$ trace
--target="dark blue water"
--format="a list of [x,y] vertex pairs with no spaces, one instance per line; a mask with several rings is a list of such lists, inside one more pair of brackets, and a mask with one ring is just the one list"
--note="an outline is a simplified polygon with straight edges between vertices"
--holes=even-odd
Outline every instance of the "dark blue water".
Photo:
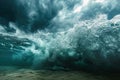
[[119,0],[0,0],[0,66],[14,66],[23,68],[46,69],[80,70],[82,69],[89,70],[116,70],[120,71],[120,14],[120,9]]

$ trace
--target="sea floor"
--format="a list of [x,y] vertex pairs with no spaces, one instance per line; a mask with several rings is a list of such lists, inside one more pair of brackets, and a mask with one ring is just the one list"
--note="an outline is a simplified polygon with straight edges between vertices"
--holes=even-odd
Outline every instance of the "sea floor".
[[3,68],[0,67],[0,80],[120,80],[120,75],[119,73],[105,74],[90,73],[81,71],[56,71],[44,70],[40,70],[24,69],[14,69],[9,67],[9,69],[7,66],[7,69]]

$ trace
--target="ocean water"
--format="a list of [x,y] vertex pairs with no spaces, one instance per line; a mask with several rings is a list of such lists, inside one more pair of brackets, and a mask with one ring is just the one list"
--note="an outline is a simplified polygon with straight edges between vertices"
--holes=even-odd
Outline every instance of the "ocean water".
[[120,9],[119,0],[0,0],[0,66],[11,66],[25,68],[41,69],[64,70],[83,70],[81,69],[88,70],[99,70],[120,71]]

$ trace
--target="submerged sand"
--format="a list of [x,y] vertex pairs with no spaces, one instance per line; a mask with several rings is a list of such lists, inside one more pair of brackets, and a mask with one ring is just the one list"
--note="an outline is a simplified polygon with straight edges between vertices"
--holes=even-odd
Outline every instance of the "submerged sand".
[[116,73],[117,74],[103,74],[91,73],[80,71],[56,71],[44,70],[40,70],[24,69],[18,69],[14,70],[16,69],[11,70],[13,69],[6,70],[2,69],[0,72],[0,80],[120,80],[120,74]]

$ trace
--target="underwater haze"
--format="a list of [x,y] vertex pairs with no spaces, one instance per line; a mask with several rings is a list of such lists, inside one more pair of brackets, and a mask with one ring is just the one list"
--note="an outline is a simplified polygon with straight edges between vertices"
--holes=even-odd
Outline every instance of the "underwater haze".
[[119,6],[120,0],[0,0],[0,66],[11,66],[25,68],[41,69],[62,70],[88,70],[95,71],[93,70],[112,71],[120,71],[120,4]]

